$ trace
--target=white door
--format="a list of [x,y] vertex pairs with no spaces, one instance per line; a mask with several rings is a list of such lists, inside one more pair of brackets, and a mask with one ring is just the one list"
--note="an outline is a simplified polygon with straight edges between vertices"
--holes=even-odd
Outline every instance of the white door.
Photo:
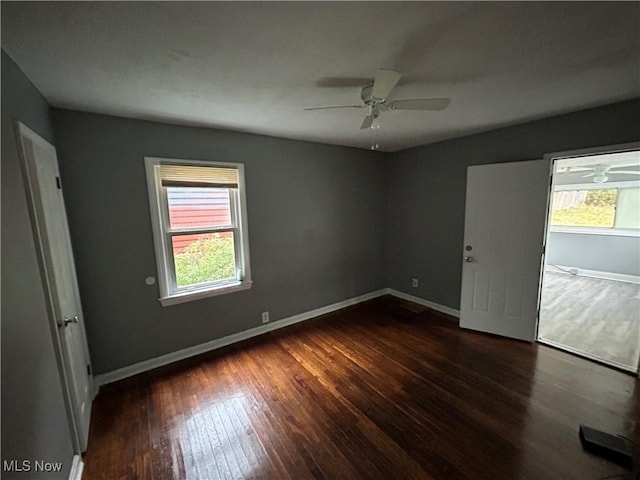
[[462,255],[462,280],[460,326],[466,328],[528,341],[536,341],[539,291],[550,179],[550,162],[546,160],[529,161],[468,167],[464,241]]
[[86,450],[93,392],[89,357],[73,257],[72,252],[55,148],[27,127],[19,122],[18,130],[33,211],[35,215],[37,235],[46,271],[46,278],[51,305],[58,333],[58,340],[63,362],[63,375],[66,379],[67,395],[71,404],[72,420],[80,450]]

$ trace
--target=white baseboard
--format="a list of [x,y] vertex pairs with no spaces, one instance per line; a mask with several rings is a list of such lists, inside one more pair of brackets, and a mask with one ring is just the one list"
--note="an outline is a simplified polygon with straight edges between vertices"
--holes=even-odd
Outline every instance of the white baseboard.
[[416,303],[418,304],[446,314],[456,318],[460,318],[460,311],[455,309],[432,302],[403,292],[392,289],[387,289],[388,293],[399,298]]
[[423,298],[413,296],[408,294],[392,288],[388,288],[387,293],[396,297],[430,308],[438,312],[445,313],[452,316],[456,318],[460,318],[460,310],[456,310],[455,308],[447,307],[438,303],[432,302]]
[[81,455],[74,455],[70,472],[69,476],[69,480],[81,480],[84,466]]
[[286,318],[282,319],[244,331],[167,354],[131,365],[109,372],[94,377],[94,383],[99,386],[111,383],[181,360],[242,341],[272,331],[307,320],[350,306],[388,294],[389,288],[376,291]]
[[115,382],[165,365],[223,347],[272,331],[301,322],[388,294],[419,304],[456,318],[460,316],[460,311],[389,288],[379,290],[296,315],[224,337],[163,355],[109,372],[95,376],[94,381],[97,390],[100,386]]
[[577,271],[576,275],[596,278],[631,283],[640,284],[640,276],[607,272],[597,271],[562,265],[550,265],[566,271],[570,275],[569,271],[573,270]]

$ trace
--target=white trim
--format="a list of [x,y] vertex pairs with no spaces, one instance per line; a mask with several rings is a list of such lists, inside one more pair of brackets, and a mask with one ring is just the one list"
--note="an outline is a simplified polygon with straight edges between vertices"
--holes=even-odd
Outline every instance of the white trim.
[[145,170],[147,182],[150,213],[156,258],[156,264],[158,279],[158,283],[161,295],[169,291],[169,280],[167,277],[167,272],[165,266],[168,262],[164,246],[160,211],[163,207],[163,203],[156,187],[161,183],[159,170],[155,167],[159,162],[154,158],[145,157]]
[[206,290],[197,290],[190,292],[182,292],[166,297],[160,298],[159,300],[163,307],[187,302],[209,297],[250,289],[252,285],[253,281],[242,281],[226,285],[222,285]]
[[640,229],[621,229],[597,227],[564,226],[556,225],[551,225],[548,230],[552,233],[574,234],[587,235],[598,235],[609,236],[632,237],[640,237]]
[[69,476],[69,480],[81,480],[83,471],[84,465],[81,455],[74,455],[70,472]]
[[216,349],[220,348],[272,331],[307,320],[390,293],[390,289],[382,289],[359,296],[276,321],[194,346],[163,355],[131,365],[109,372],[95,376],[96,385],[103,385],[115,382],[137,374]]
[[640,149],[640,142],[632,142],[628,143],[608,146],[600,146],[574,150],[548,153],[544,155],[545,159],[553,160],[587,156],[601,154],[612,153],[616,153],[636,150]]
[[597,271],[562,265],[553,265],[549,264],[549,265],[568,271],[566,272],[555,272],[558,273],[565,273],[571,275],[571,273],[567,272],[576,270],[576,275],[580,276],[596,278],[617,281],[636,284],[640,284],[640,276],[610,272]]
[[[599,183],[593,183],[595,182],[577,184],[579,183],[567,184],[556,184],[554,188],[554,192],[565,191],[595,190],[623,189],[626,188],[636,188],[640,187],[640,180],[630,180],[626,181],[618,181]],[[562,174],[558,174],[554,174],[562,177]]]
[[413,302],[459,319],[460,317],[460,311],[437,303],[433,302],[399,291],[392,289],[387,289],[389,294],[405,300]]

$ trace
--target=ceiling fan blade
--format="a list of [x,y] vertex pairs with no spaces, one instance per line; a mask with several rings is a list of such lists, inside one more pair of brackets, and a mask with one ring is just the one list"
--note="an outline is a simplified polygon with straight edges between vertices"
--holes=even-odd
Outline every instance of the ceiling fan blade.
[[372,89],[372,96],[381,99],[386,99],[393,89],[399,80],[401,76],[399,73],[392,70],[381,69],[376,73]]
[[318,110],[337,109],[352,108],[356,108],[360,109],[361,108],[365,108],[365,106],[363,105],[345,105],[341,106],[336,106],[316,107],[304,108],[304,110]]
[[414,99],[396,100],[389,103],[390,110],[420,110],[441,111],[448,107],[452,100],[448,98],[425,98],[423,99]]
[[360,129],[367,129],[371,127],[374,118],[373,115],[367,115],[364,119],[361,125]]
[[610,170],[609,169],[608,174],[633,174],[640,175],[640,170],[633,170],[635,171],[629,170]]
[[369,82],[371,82],[371,78],[345,77],[324,77],[316,80],[316,86],[320,87],[339,88],[357,87],[361,87]]
[[[574,176],[582,176],[586,173],[592,173],[590,172],[586,172],[583,170],[581,171],[562,172],[557,172],[560,173],[563,175]],[[595,174],[594,172],[593,174]]]

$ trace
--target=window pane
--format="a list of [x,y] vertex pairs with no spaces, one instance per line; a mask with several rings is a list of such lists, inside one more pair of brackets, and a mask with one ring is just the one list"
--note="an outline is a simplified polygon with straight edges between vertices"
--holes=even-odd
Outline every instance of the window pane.
[[563,191],[554,192],[552,218],[551,225],[573,226],[613,228],[616,209],[617,189],[600,189],[598,190],[585,190]]
[[236,277],[234,242],[233,232],[222,232],[218,233],[173,236],[172,243],[175,265],[176,281],[177,287],[184,287],[209,282],[231,279]]
[[640,228],[640,188],[623,188],[618,191],[618,199],[615,223],[615,228],[632,228],[636,229]]
[[170,228],[216,227],[229,226],[231,223],[229,190],[224,188],[202,188],[168,187],[167,192],[169,211]]

